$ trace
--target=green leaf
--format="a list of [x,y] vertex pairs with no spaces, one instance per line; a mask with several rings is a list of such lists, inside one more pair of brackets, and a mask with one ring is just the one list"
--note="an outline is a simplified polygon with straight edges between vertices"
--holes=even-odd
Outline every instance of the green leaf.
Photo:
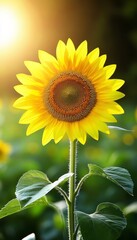
[[[6,204],[0,211],[0,219],[5,217],[19,212],[28,208],[28,207],[26,207],[22,208],[20,202],[16,197],[15,199],[13,199]],[[45,206],[46,205],[48,204],[45,197],[44,197],[40,199],[34,203],[28,206],[31,207],[33,207],[37,205],[37,204],[41,205],[40,204]]]
[[133,182],[129,173],[126,169],[119,167],[110,167],[102,169],[102,168],[98,166],[93,164],[89,164],[88,166],[89,168],[89,172],[90,176],[93,175],[97,175],[105,178],[111,181],[121,187],[127,192],[131,195],[133,195]]
[[104,171],[106,173],[106,177],[111,181],[120,186],[128,193],[133,196],[133,186],[134,186],[133,182],[129,173],[126,169],[119,167],[108,167],[110,168],[105,168]]
[[79,211],[75,212],[77,213],[78,221],[81,233],[83,240],[95,240],[99,239],[104,240],[114,240],[118,239],[122,231],[126,226],[126,220],[121,211],[119,207],[111,203],[101,203],[97,208],[95,213],[91,214],[87,214]]
[[35,234],[33,233],[31,234],[30,234],[21,240],[35,240],[36,238],[35,239]]
[[116,126],[108,126],[109,129],[120,130],[121,131],[125,131],[132,132],[132,130],[130,130]]
[[121,187],[127,192],[131,195],[133,196],[133,182],[129,173],[126,169],[119,167],[110,167],[102,169],[102,168],[94,164],[88,164],[89,169],[89,173],[84,176],[80,181],[77,186],[75,193],[75,195],[77,195],[81,187],[85,180],[86,180],[90,177],[95,175],[98,176],[103,177],[111,181],[117,185]]
[[130,204],[123,209],[123,211],[125,215],[132,214],[137,214],[137,202],[134,202]]
[[62,176],[56,181],[52,183],[51,183],[47,177],[43,172],[35,170],[30,170],[21,177],[17,185],[16,190],[16,196],[19,201],[20,201],[22,206],[27,206],[32,203],[36,201],[44,196],[48,193],[53,189],[73,175],[74,174],[70,173],[65,174]]
[[0,219],[12,214],[16,213],[21,211],[21,207],[20,203],[17,199],[13,199],[7,203],[0,211]]

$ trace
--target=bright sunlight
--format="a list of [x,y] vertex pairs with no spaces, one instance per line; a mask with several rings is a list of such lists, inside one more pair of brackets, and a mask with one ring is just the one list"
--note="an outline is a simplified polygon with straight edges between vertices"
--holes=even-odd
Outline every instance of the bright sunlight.
[[18,22],[16,18],[16,16],[13,10],[5,6],[1,6],[0,9],[0,46],[4,47],[10,45],[16,38],[18,31]]

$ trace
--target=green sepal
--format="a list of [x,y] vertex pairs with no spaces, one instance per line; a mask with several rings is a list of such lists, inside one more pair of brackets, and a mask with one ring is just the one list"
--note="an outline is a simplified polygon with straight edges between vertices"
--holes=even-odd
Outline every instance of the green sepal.
[[118,239],[122,231],[126,226],[126,220],[122,212],[118,206],[114,204],[106,202],[107,203],[103,203],[99,204],[96,210],[93,214],[89,214],[82,212],[78,211],[76,212],[78,220],[78,223],[80,228],[79,239],[81,239],[80,235],[82,235],[82,239],[85,240],[95,240],[99,239],[104,240],[114,240]]

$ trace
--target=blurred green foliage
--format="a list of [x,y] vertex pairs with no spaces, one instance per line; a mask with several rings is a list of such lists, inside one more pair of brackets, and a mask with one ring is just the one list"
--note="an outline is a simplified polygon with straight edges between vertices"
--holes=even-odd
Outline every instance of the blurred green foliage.
[[[78,148],[77,181],[86,173],[88,173],[87,163],[94,163],[102,167],[113,166],[119,166],[127,169],[130,173],[135,184],[134,191],[134,197],[132,197],[124,191],[106,180],[98,177],[89,178],[84,184],[77,199],[77,209],[89,213],[94,212],[98,204],[104,201],[109,201],[120,206],[125,212],[128,223],[126,230],[124,230],[120,239],[128,240],[137,238],[137,231],[136,227],[137,223],[137,200],[136,196],[137,188],[137,179],[136,175],[137,163],[137,110],[136,106],[132,106],[125,105],[125,115],[118,116],[118,126],[135,131],[125,131],[111,130],[111,135],[100,134],[100,139],[98,142],[88,138],[87,142],[84,146],[78,143]],[[57,145],[52,142],[44,147],[41,144],[42,130],[28,137],[25,136],[26,126],[17,124],[22,112],[19,111],[12,108],[12,101],[4,101],[2,109],[0,111],[0,132],[1,140],[6,142],[11,145],[12,150],[6,161],[0,164],[0,209],[10,200],[15,197],[15,188],[18,181],[22,174],[29,170],[34,169],[42,171],[46,173],[51,181],[55,180],[63,174],[68,172],[69,143],[67,139],[65,139]],[[66,233],[62,233],[63,227],[63,222],[61,222],[57,212],[49,206],[44,208],[40,206],[20,212],[0,220],[0,240],[14,239],[15,240],[21,239],[34,231],[38,240],[48,240],[67,239]],[[59,204],[63,209],[64,207],[63,198],[54,190],[48,195],[49,201]],[[67,189],[67,183],[64,188]]]

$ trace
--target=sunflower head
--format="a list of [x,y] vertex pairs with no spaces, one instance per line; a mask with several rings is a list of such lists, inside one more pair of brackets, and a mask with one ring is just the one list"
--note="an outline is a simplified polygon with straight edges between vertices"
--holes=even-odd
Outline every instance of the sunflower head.
[[30,61],[24,62],[30,73],[30,75],[24,74],[18,74],[17,77],[21,84],[15,87],[15,90],[22,95],[20,98],[15,101],[14,106],[17,108],[26,110],[20,120],[20,124],[29,124],[27,131],[27,135],[28,135],[44,127],[44,130],[42,140],[43,146],[53,139],[57,144],[66,134],[71,141],[76,139],[83,144],[86,142],[87,134],[98,141],[99,135],[99,131],[109,134],[107,123],[112,122],[116,122],[115,114],[121,114],[124,112],[121,106],[117,103],[115,101],[123,97],[123,93],[117,91],[124,83],[124,81],[120,79],[110,79],[116,68],[116,65],[104,66],[106,59],[106,55],[99,56],[99,49],[97,48],[88,53],[87,48],[87,41],[83,41],[76,49],[71,39],[68,39],[67,43],[60,41],[58,42],[56,50],[56,57],[55,57],[44,51],[39,51],[39,57],[40,63]]

